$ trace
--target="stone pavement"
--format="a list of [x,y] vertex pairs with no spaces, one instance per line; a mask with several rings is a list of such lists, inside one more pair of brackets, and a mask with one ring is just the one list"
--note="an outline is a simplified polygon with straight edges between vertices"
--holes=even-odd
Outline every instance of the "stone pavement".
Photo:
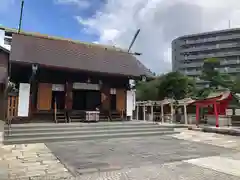
[[147,166],[142,166],[137,168],[123,169],[118,171],[104,172],[97,173],[81,176],[77,179],[82,180],[210,180],[208,179],[215,180],[240,180],[240,177],[235,176],[230,174],[223,173],[207,168],[196,166],[189,163],[183,162],[174,162],[172,163],[165,164],[161,165]]
[[[152,137],[110,140],[102,140],[79,142],[72,142],[50,143],[46,145],[80,180],[160,180],[176,180],[180,179],[195,180],[215,179],[222,180],[240,180],[240,177],[230,173],[225,173],[212,169],[209,167],[205,168],[200,165],[188,162],[188,160],[219,156],[222,155],[233,155],[238,153],[238,151],[234,149],[229,149],[209,144],[188,141],[169,136],[162,136],[160,137]],[[179,134],[182,136],[183,132]]]
[[11,180],[40,179],[42,180],[47,179],[66,179],[72,177],[68,171],[44,144],[30,144],[26,145],[0,145],[0,164],[1,168],[0,173],[1,180]]
[[217,134],[192,131],[178,128],[179,134],[157,137],[152,137],[106,140],[66,142],[50,143],[46,144],[32,144],[26,145],[0,146],[0,180],[29,180],[33,179],[38,180],[103,180],[210,180],[240,180],[240,140],[236,137]]
[[240,138],[236,136],[232,136],[219,134],[213,133],[207,133],[199,131],[195,131],[183,129],[176,129],[181,132],[179,133],[181,134],[168,135],[170,136],[178,139],[196,142],[213,145],[216,146],[227,148],[235,149],[240,150]]
[[208,126],[204,126],[204,125],[199,127],[193,126],[189,126],[188,128],[189,130],[200,131],[214,133],[229,135],[236,136],[240,136],[240,131],[239,127],[233,127],[235,126],[227,127],[222,127]]

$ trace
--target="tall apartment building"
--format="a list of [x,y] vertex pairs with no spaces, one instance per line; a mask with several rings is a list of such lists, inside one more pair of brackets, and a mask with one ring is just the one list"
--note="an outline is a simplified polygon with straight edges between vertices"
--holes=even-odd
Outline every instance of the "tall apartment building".
[[209,32],[182,36],[172,41],[172,67],[173,71],[178,71],[186,75],[197,79],[197,83],[199,86],[203,86],[207,83],[197,78],[201,75],[203,63],[205,59],[214,57],[220,59],[220,64],[219,71],[227,73],[233,76],[240,74],[240,29],[231,29],[216,31]]

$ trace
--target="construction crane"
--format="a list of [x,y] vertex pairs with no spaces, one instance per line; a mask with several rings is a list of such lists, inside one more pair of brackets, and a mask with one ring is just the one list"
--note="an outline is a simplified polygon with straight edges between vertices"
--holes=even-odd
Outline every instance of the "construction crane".
[[[138,29],[134,36],[130,45],[127,52],[128,52],[129,54],[131,49],[136,40],[136,39],[138,36],[140,32],[140,29]],[[143,53],[134,52],[136,53],[130,53],[135,55],[140,55]]]

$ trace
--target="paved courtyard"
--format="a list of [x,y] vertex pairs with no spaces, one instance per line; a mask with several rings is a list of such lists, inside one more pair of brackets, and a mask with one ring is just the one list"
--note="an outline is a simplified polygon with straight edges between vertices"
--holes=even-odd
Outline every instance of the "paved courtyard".
[[179,134],[164,136],[125,139],[105,140],[79,142],[68,142],[41,144],[10,145],[8,146],[0,145],[0,180],[32,180],[36,179],[45,180],[123,180],[216,180],[240,180],[240,140],[238,137],[184,130],[180,130]]
[[[228,179],[235,180],[240,179],[240,152],[235,148],[227,148],[213,144],[211,144],[206,141],[201,142],[201,140],[194,142],[194,138],[190,138],[193,132],[187,131],[177,135],[141,138],[110,140],[104,140],[81,142],[49,143],[47,146],[71,172],[76,177],[81,180],[101,180],[105,179],[112,180],[156,180],[160,179],[169,180],[181,179],[194,180],[215,179],[222,180]],[[238,166],[238,169],[230,168],[228,166],[233,167]],[[235,160],[238,156],[239,161],[235,161]],[[222,163],[222,167],[217,166]],[[181,138],[176,138],[178,135]],[[189,138],[184,139],[184,136]]]

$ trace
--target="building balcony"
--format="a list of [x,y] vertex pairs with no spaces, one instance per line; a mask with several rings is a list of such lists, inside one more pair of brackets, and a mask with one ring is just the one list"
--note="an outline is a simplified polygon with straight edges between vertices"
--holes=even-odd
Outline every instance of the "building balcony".
[[235,65],[239,64],[240,66],[240,60],[239,59],[231,60],[225,59],[227,60],[220,61],[220,65],[223,66],[231,65]]
[[238,56],[240,55],[240,51],[233,51],[231,52],[223,52],[215,53],[207,54],[195,55],[185,56],[184,58],[184,55],[182,59],[181,57],[181,60],[190,60],[201,59],[214,58],[212,57],[218,58],[225,57],[234,56]]
[[180,71],[180,72],[188,76],[197,76],[201,75],[202,72],[200,71],[185,71],[184,70]]
[[224,49],[231,48],[240,47],[240,44],[238,43],[231,43],[227,44],[221,44],[211,45],[207,46],[207,45],[199,47],[193,47],[181,50],[181,53],[188,53],[195,52],[208,51],[220,49]]
[[202,67],[203,66],[203,62],[198,63],[196,62],[192,62],[187,64],[181,63],[179,66],[179,68],[191,68]]
[[219,36],[214,37],[206,38],[208,37],[204,38],[203,38],[195,40],[185,40],[187,41],[181,40],[183,41],[178,44],[182,45],[186,45],[199,44],[210,42],[214,42],[223,41],[236,39],[240,39],[240,34],[231,34],[233,35]]

